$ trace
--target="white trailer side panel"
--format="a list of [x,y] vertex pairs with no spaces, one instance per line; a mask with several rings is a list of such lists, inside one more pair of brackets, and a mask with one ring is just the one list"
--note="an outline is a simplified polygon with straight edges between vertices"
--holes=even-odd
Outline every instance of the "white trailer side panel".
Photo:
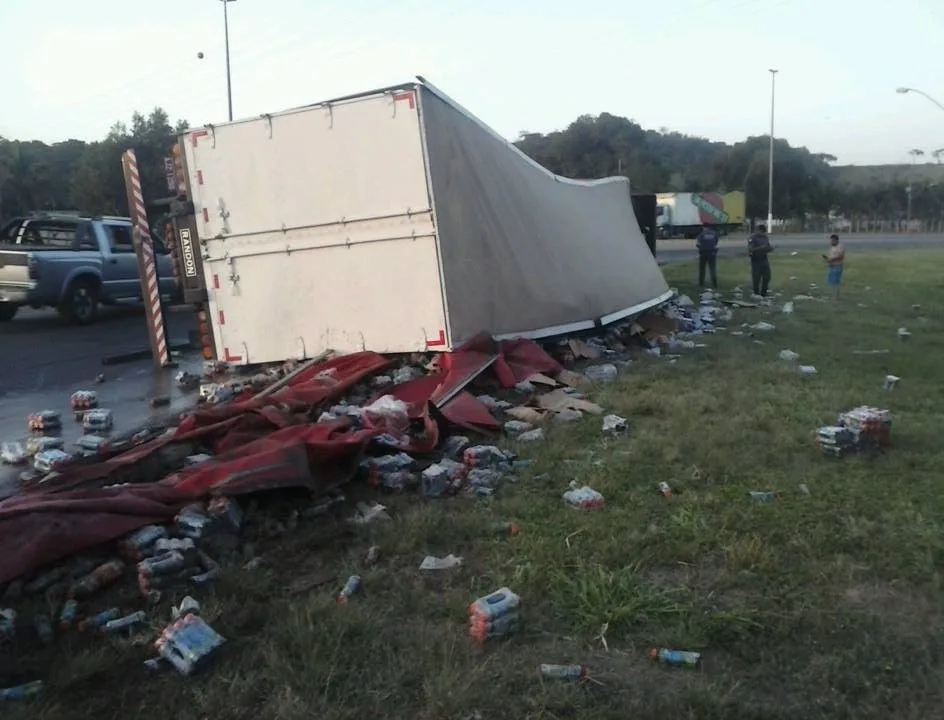
[[299,109],[193,132],[186,150],[216,345],[222,357],[236,363],[258,363],[314,355],[328,349],[349,353],[367,348],[380,352],[414,352],[449,345],[439,255],[414,89],[381,92],[331,104]]

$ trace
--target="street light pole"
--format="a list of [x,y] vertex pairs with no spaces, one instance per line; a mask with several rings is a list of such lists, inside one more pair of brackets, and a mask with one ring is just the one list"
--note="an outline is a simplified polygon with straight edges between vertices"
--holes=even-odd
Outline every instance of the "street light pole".
[[224,17],[225,49],[226,73],[227,94],[228,106],[228,118],[231,123],[233,119],[233,106],[232,93],[231,72],[230,51],[228,21],[228,4],[236,0],[219,0],[223,3]]
[[778,69],[769,69],[771,76],[771,99],[770,122],[769,155],[768,196],[767,232],[772,232],[773,214],[773,187],[774,165],[774,129],[775,107],[775,80]]
[[899,94],[915,93],[921,95],[934,104],[944,112],[944,105],[925,92],[914,88],[904,87],[898,87],[895,91]]

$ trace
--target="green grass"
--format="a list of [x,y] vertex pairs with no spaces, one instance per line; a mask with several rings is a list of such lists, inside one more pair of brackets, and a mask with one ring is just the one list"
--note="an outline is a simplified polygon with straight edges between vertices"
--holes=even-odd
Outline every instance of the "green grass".
[[[150,649],[128,644],[60,645],[35,668],[50,684],[44,698],[8,711],[8,717],[50,720],[69,717],[278,718],[738,718],[918,718],[937,717],[944,697],[941,565],[944,559],[942,326],[944,252],[849,253],[844,298],[839,302],[798,301],[792,317],[770,309],[738,310],[729,328],[766,318],[777,330],[750,338],[722,333],[706,337],[707,349],[684,350],[678,363],[642,357],[614,384],[593,388],[594,399],[632,422],[625,439],[603,440],[598,417],[550,428],[545,444],[520,448],[536,467],[488,501],[459,498],[427,502],[409,494],[385,499],[393,520],[345,533],[332,521],[303,523],[297,532],[256,543],[264,564],[258,570],[233,570],[204,598],[213,625],[231,640],[210,668],[194,679],[146,674],[140,666]],[[893,447],[883,456],[834,460],[822,457],[812,442],[812,430],[860,403],[890,407],[894,414]],[[472,599],[507,584],[523,597],[527,626],[513,638],[478,651],[465,636],[466,606]],[[774,284],[786,298],[825,278],[817,253],[774,260]],[[345,606],[334,603],[337,580],[298,595],[287,588],[299,576],[345,576],[362,573],[365,593]],[[705,667],[697,671],[651,667],[645,655],[651,645],[702,651]],[[603,492],[608,503],[598,512],[574,511],[560,497],[574,478]],[[586,664],[594,681],[577,684],[541,680],[537,668],[541,662]],[[425,553],[463,555],[466,564],[455,571],[422,574],[416,569]],[[749,285],[744,261],[721,262],[722,285]],[[788,347],[820,373],[803,379],[776,357]],[[506,518],[519,521],[524,531],[516,537],[494,536],[488,526]],[[669,280],[690,293],[691,265],[667,266]],[[746,497],[754,489],[779,491],[780,502],[757,506]],[[383,548],[376,568],[363,567],[362,557],[372,542]],[[681,492],[664,499],[654,489],[663,479]],[[903,377],[893,393],[881,390],[884,374]],[[902,324],[914,333],[907,344],[895,339]],[[888,349],[888,354],[856,355],[855,350]]]

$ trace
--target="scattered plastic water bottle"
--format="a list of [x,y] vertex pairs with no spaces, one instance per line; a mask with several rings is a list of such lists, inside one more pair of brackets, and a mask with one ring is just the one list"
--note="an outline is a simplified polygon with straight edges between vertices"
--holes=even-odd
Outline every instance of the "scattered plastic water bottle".
[[48,645],[52,643],[53,639],[53,629],[49,617],[44,614],[35,615],[34,622],[34,626],[38,636],[44,645]]
[[509,536],[516,536],[521,532],[521,528],[519,524],[511,521],[506,521],[493,524],[492,529],[493,534]]
[[185,567],[187,563],[186,559],[182,553],[175,551],[171,551],[142,560],[137,566],[139,575],[146,577],[169,574],[178,571]]
[[652,648],[649,653],[650,659],[654,662],[665,665],[695,668],[700,662],[701,654],[697,652],[683,651],[661,648]]
[[138,611],[127,616],[109,621],[102,627],[102,632],[109,634],[114,634],[126,631],[132,630],[147,620],[147,614],[143,611]]
[[123,574],[125,566],[123,562],[117,559],[105,563],[99,566],[88,575],[77,582],[70,591],[72,596],[80,599],[93,594],[103,587],[115,581]]
[[74,599],[68,599],[65,603],[60,614],[59,623],[60,630],[64,632],[70,630],[76,619],[78,611],[78,602]]
[[357,593],[360,589],[362,585],[361,577],[357,575],[351,575],[348,579],[336,598],[338,603],[346,603],[350,597]]
[[365,563],[369,566],[376,564],[379,558],[380,553],[380,549],[378,545],[373,545],[369,548],[365,558]]
[[759,503],[774,503],[778,498],[778,493],[771,491],[749,491],[749,495],[752,500]]
[[672,490],[670,486],[667,482],[663,481],[658,483],[658,490],[663,496],[667,497],[672,495]]
[[584,679],[587,675],[587,670],[585,666],[576,665],[540,664],[540,673],[542,677],[550,679],[573,680],[579,680]]
[[43,687],[43,681],[34,681],[29,683],[18,686],[2,689],[0,689],[0,699],[5,701],[20,700],[34,697],[42,691]]
[[28,453],[34,455],[38,453],[53,450],[63,450],[65,442],[62,438],[50,436],[40,436],[27,439],[26,448]]
[[102,627],[109,622],[120,618],[120,610],[116,607],[101,612],[89,618],[84,619],[79,623],[78,628],[81,632],[98,629]]
[[609,364],[602,364],[590,366],[585,369],[584,374],[590,381],[594,382],[607,383],[616,380],[618,376],[618,370],[615,365]]
[[119,547],[126,556],[133,560],[139,560],[153,550],[154,544],[161,539],[167,538],[167,531],[163,526],[153,525],[148,525],[132,532],[119,542]]

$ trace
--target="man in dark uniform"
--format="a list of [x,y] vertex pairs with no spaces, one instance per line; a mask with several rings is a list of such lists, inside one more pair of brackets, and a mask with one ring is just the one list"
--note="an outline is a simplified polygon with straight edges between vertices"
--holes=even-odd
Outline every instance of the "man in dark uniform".
[[711,283],[713,288],[717,290],[717,274],[716,265],[719,236],[716,230],[712,227],[708,225],[703,225],[701,233],[697,237],[696,242],[699,258],[699,285],[705,287],[706,268],[710,275]]
[[751,235],[748,241],[748,249],[751,265],[751,272],[753,288],[753,293],[763,297],[767,297],[771,276],[771,269],[768,254],[774,250],[766,231],[766,226],[762,224],[758,226],[758,231]]

